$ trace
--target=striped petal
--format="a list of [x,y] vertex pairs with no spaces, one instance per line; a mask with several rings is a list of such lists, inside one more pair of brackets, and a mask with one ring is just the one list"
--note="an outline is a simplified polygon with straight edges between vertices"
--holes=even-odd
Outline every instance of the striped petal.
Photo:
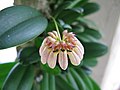
[[67,51],[66,50],[64,51],[60,51],[59,55],[58,60],[60,67],[64,70],[66,70],[68,66],[68,60],[67,55]]
[[39,51],[40,57],[42,52],[46,46],[45,44],[46,42],[46,37],[43,41],[43,42],[39,50]]
[[47,62],[49,67],[52,68],[54,68],[56,66],[57,56],[58,53],[56,52],[51,51],[48,58]]
[[72,64],[76,66],[79,65],[81,60],[77,54],[73,51],[72,52],[68,52],[69,57]]
[[76,44],[81,48],[82,52],[84,52],[84,48],[80,41],[75,37],[74,37],[76,41]]
[[54,33],[50,32],[47,33],[53,38],[56,39],[56,35]]
[[41,54],[41,62],[44,64],[46,64],[48,57],[50,53],[51,49],[50,49],[47,47],[45,47]]
[[83,58],[83,53],[79,47],[77,45],[73,50],[79,57],[82,61]]
[[58,37],[58,33],[56,31],[52,31],[53,34],[57,37]]

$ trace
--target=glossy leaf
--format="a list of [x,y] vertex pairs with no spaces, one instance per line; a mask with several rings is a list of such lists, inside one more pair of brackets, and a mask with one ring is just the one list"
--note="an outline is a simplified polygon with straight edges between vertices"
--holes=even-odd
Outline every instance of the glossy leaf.
[[79,75],[74,69],[70,68],[70,71],[76,82],[80,90],[87,90],[88,89],[85,85],[84,81],[82,79]]
[[87,58],[89,59],[84,59],[83,61],[83,65],[86,66],[92,67],[96,66],[98,62],[96,58]]
[[47,22],[46,18],[43,17],[39,12],[32,8],[25,6],[13,6],[8,8],[7,8],[1,11],[0,12],[0,49],[3,49],[18,45],[29,41],[30,40],[36,37],[42,33],[45,29],[47,26]]
[[43,75],[43,80],[41,82],[40,86],[40,90],[49,90],[49,78],[48,73],[44,72]]
[[75,90],[74,86],[70,85],[69,82],[68,82],[61,76],[57,76],[56,79],[56,84],[57,90],[61,90],[59,89],[64,90]]
[[24,76],[23,76],[17,89],[18,90],[31,90],[33,84],[34,78],[34,68],[31,64],[31,66],[28,66],[26,72],[25,70]]
[[92,29],[98,30],[98,27],[97,26],[92,20],[81,17],[80,17],[76,20],[78,20],[79,24]]
[[39,60],[40,62],[40,58],[38,49],[35,47],[27,47],[23,49],[20,53],[19,57],[17,58],[19,58],[21,63],[25,65],[26,65],[38,62]]
[[89,78],[87,74],[81,69],[80,68],[76,68],[77,73],[80,75],[84,82],[87,88],[88,86],[89,90],[94,90],[94,88],[92,84],[91,80],[89,80]]
[[46,63],[45,65],[41,64],[41,68],[45,71],[51,74],[57,75],[58,74],[62,71],[61,70],[57,65],[54,69],[51,69]]
[[49,75],[49,90],[56,90],[55,81],[55,76],[50,74]]
[[66,75],[66,77],[69,83],[73,86],[74,86],[75,90],[79,90],[79,89],[75,80],[71,74],[71,72],[68,72]]
[[96,3],[88,3],[83,6],[81,7],[84,9],[83,16],[85,16],[93,13],[99,10],[100,8],[100,6]]
[[88,29],[89,30],[85,30],[85,32],[79,33],[77,33],[77,37],[81,40],[85,42],[95,42],[101,38],[101,34],[97,31],[96,30],[92,30]]
[[56,17],[64,10],[72,3],[70,1],[66,1],[68,2],[62,3],[63,4],[59,5],[58,9],[57,7],[53,13],[54,17]]
[[16,64],[14,63],[6,63],[4,64],[0,64],[0,90],[2,87],[3,83],[5,80],[5,79],[7,76],[12,67]]
[[99,57],[105,54],[106,54],[108,49],[106,45],[100,43],[96,43],[95,42],[91,43],[83,43],[85,50],[85,57],[88,58]]
[[4,83],[2,90],[22,90],[26,89],[27,90],[31,90],[34,78],[34,67],[33,66],[29,66],[25,67],[27,66],[22,66],[21,64],[17,63],[12,69],[8,75]]
[[77,11],[72,9],[67,9],[63,11],[58,15],[58,17],[56,18],[61,19],[66,23],[69,24],[73,23],[73,21],[74,21],[82,14]]
[[2,89],[5,90],[17,90],[21,80],[27,68],[28,67],[23,67],[22,65],[18,64],[16,64],[12,69],[8,75],[5,81]]

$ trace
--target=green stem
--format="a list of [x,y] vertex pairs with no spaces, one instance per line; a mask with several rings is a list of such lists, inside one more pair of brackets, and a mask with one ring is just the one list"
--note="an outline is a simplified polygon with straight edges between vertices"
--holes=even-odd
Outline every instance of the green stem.
[[58,26],[56,20],[55,21],[54,17],[51,16],[52,20],[53,19],[57,32],[60,39],[61,41],[61,38]]

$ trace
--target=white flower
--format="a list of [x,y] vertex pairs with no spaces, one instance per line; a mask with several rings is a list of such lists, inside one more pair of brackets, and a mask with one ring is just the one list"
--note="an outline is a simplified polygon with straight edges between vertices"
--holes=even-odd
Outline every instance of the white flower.
[[41,58],[41,62],[44,64],[48,63],[48,64],[50,68],[54,68],[56,65],[57,59],[60,66],[63,70],[66,70],[68,66],[68,55],[69,57],[69,58],[72,64],[76,66],[80,64],[80,63],[83,58],[84,52],[84,48],[80,42],[75,36],[72,32],[67,33],[69,32],[66,30],[64,31],[63,32],[62,41],[60,38],[57,32],[55,31],[49,32],[49,34],[48,32],[49,36],[45,38],[41,46],[39,51]]

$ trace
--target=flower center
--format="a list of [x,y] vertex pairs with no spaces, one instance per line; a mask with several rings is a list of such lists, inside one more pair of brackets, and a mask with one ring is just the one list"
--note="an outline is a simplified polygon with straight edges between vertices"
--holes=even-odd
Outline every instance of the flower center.
[[71,51],[76,45],[76,41],[74,37],[74,34],[73,33],[69,33],[66,31],[63,32],[63,37],[61,41],[56,33],[56,36],[55,33],[51,32],[50,33],[49,35],[51,36],[48,36],[46,42],[46,46],[47,46],[53,50],[54,52],[57,51],[62,50],[60,51],[68,50],[66,51]]

